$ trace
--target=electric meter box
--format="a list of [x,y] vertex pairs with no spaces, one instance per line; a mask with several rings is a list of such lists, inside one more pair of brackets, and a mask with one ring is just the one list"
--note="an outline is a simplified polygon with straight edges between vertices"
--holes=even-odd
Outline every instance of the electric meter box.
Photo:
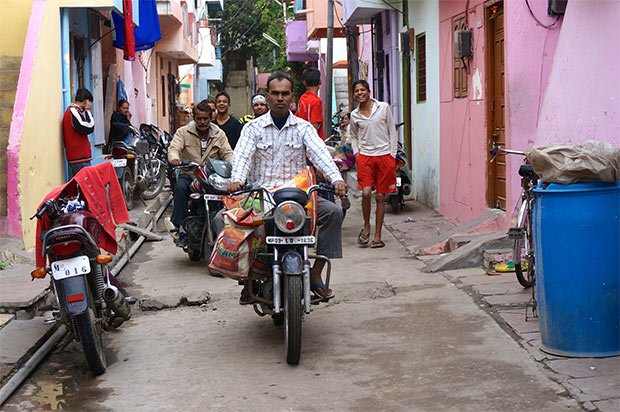
[[471,28],[466,30],[456,30],[454,33],[454,52],[455,58],[468,58],[473,56],[472,49],[472,40],[473,36]]

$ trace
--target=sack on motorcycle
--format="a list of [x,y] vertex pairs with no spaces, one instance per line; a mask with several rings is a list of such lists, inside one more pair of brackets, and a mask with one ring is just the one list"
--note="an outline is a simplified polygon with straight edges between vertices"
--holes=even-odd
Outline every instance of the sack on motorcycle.
[[208,266],[211,271],[233,279],[242,280],[247,279],[251,269],[256,275],[263,276],[269,273],[268,264],[257,258],[259,253],[267,252],[265,240],[264,226],[254,226],[250,223],[255,220],[262,220],[262,218],[252,210],[249,212],[241,208],[237,208],[223,213],[225,223],[225,227],[217,237]]

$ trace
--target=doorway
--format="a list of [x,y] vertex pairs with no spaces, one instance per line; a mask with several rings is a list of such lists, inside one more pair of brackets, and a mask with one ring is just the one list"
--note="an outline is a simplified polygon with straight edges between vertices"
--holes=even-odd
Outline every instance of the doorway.
[[[505,97],[504,76],[505,72],[504,49],[504,25],[503,2],[499,1],[486,6],[487,48],[486,64],[487,70],[487,117],[488,121],[487,136],[487,154],[494,145],[505,147],[506,143],[505,122]],[[506,210],[506,169],[505,156],[497,156],[494,162],[489,164],[487,186],[487,202],[489,207]],[[488,155],[490,160],[493,155]]]

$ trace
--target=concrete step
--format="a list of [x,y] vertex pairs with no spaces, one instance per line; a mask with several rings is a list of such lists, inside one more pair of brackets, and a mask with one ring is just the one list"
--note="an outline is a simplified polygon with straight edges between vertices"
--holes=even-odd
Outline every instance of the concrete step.
[[15,88],[10,90],[0,90],[0,107],[3,108],[10,108],[12,109],[14,104],[16,92]]

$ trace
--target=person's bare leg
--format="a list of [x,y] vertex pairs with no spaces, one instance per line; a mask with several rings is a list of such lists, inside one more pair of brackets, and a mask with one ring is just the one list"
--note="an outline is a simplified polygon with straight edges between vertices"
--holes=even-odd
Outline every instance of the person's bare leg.
[[362,191],[362,209],[364,225],[364,232],[370,234],[370,217],[371,211],[372,191],[372,187],[364,187]]
[[385,210],[385,198],[386,198],[385,194],[380,193],[376,193],[376,225],[374,238],[373,240],[377,242],[382,240],[382,228],[384,220]]

